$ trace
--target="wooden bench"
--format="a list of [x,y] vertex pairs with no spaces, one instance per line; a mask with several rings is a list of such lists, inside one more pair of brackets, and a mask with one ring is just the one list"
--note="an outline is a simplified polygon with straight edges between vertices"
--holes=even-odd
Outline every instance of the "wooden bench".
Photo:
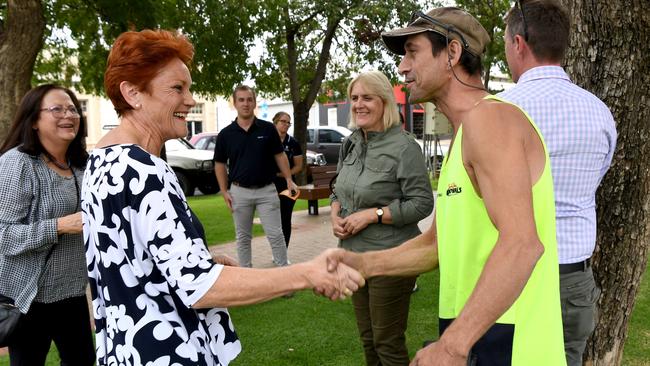
[[309,184],[299,187],[300,191],[299,199],[304,199],[308,200],[308,211],[309,215],[318,215],[318,200],[320,199],[329,198],[331,191],[329,185],[330,181],[336,174],[336,165],[327,165],[325,166],[308,166],[308,171],[307,172]]

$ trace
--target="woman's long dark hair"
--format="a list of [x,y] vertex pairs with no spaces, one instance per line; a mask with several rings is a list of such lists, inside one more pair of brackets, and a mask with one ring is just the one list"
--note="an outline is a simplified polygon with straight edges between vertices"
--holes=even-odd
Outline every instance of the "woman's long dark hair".
[[86,122],[81,110],[81,106],[75,94],[69,89],[53,84],[43,84],[28,91],[22,99],[15,116],[8,136],[0,148],[0,155],[17,146],[19,146],[20,151],[33,156],[38,156],[43,153],[47,154],[38,137],[37,131],[32,128],[38,120],[41,112],[41,105],[44,98],[47,93],[53,90],[61,90],[69,95],[75,107],[80,114],[79,127],[77,134],[67,149],[66,156],[71,165],[77,168],[84,168],[88,157],[86,150],[85,138],[86,134]]

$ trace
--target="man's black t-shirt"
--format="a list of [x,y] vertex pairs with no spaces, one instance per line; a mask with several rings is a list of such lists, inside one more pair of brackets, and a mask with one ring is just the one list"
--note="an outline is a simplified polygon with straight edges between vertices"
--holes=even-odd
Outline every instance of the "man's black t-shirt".
[[285,151],[273,123],[256,118],[247,132],[239,126],[236,119],[218,134],[215,149],[214,162],[227,163],[229,183],[235,182],[244,187],[259,187],[271,184],[278,169],[274,156]]

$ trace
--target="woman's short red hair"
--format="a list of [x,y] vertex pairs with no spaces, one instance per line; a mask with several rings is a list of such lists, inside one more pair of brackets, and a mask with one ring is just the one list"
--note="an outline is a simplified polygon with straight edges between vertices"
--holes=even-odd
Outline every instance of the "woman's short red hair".
[[107,67],[104,77],[104,84],[106,92],[113,104],[117,114],[121,116],[125,111],[133,109],[126,101],[122,95],[120,89],[121,82],[127,81],[137,86],[139,90],[148,91],[150,81],[155,77],[162,67],[172,60],[177,58],[190,68],[194,53],[194,48],[187,38],[179,33],[162,30],[144,30],[139,32],[130,31],[123,33],[115,40],[108,57]]

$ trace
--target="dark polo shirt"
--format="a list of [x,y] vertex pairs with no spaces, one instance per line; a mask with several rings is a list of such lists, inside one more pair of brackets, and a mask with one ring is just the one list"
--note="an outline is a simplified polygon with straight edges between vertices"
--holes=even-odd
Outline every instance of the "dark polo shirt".
[[[288,134],[287,134],[282,142],[285,154],[286,154],[289,161],[289,168],[292,169],[295,165],[293,157],[302,155],[302,150],[298,141],[294,138]],[[276,174],[274,177],[274,183],[278,192],[280,192],[288,188],[286,180],[284,177],[278,177]],[[276,173],[280,171],[278,167]]]
[[272,183],[278,169],[274,156],[284,151],[283,146],[275,126],[269,122],[256,118],[247,132],[239,126],[236,119],[218,134],[215,147],[214,162],[227,163],[229,182],[234,182],[244,187],[260,187]]

